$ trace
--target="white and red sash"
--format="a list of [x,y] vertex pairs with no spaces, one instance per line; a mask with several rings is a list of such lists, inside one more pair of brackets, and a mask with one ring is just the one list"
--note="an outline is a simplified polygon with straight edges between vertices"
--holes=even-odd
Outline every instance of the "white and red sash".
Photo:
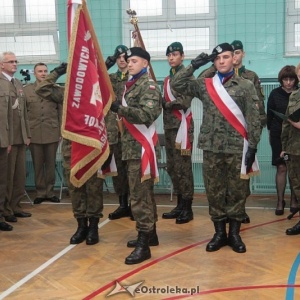
[[[123,119],[124,124],[132,136],[140,143],[142,147],[141,162],[141,172],[142,170],[141,178],[141,182],[142,182],[148,179],[153,178],[156,184],[159,180],[159,175],[155,150],[155,146],[158,140],[158,137],[156,132],[155,123],[153,123],[148,127],[143,124],[132,124],[128,122],[124,117]],[[127,107],[127,104],[124,96],[126,92],[126,86],[125,88],[122,100],[122,106]]]
[[217,74],[212,78],[206,78],[205,82],[208,93],[216,106],[226,119],[241,135],[244,139],[243,154],[242,158],[241,173],[241,179],[249,179],[250,176],[259,175],[259,167],[257,157],[255,157],[255,160],[249,173],[246,173],[245,156],[248,148],[247,125],[243,114],[240,109],[235,102],[230,96],[222,84]]
[[[190,108],[189,107],[185,113],[184,110],[172,110],[173,115],[178,119],[181,121],[180,126],[178,130],[175,142],[175,146],[176,148],[181,150],[181,155],[191,155],[191,144],[188,133],[189,130],[192,117],[192,113]],[[164,96],[167,102],[170,102],[176,100],[175,96],[172,93],[170,85],[170,78],[169,76],[165,78],[164,85]]]

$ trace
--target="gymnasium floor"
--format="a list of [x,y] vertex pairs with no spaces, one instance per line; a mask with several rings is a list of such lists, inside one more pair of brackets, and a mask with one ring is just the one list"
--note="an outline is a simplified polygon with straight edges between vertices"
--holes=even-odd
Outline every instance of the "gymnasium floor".
[[104,217],[99,225],[100,243],[89,247],[84,243],[77,245],[69,245],[69,239],[76,229],[76,222],[72,215],[70,200],[65,194],[60,204],[46,203],[32,206],[24,196],[23,209],[32,213],[32,218],[18,219],[12,232],[0,232],[1,250],[0,299],[113,299],[220,299],[224,300],[247,299],[300,299],[300,274],[298,270],[300,262],[300,236],[285,236],[285,229],[292,226],[298,221],[298,216],[288,221],[289,209],[286,207],[284,216],[275,216],[274,211],[276,200],[275,195],[253,195],[247,201],[247,211],[251,219],[251,223],[242,225],[241,235],[247,247],[247,252],[243,254],[234,253],[231,248],[225,247],[216,252],[211,253],[205,252],[205,246],[214,233],[213,225],[209,218],[205,194],[196,194],[193,202],[194,220],[188,224],[176,225],[174,220],[162,220],[161,214],[169,210],[175,203],[170,201],[169,195],[156,195],[159,217],[157,228],[160,243],[159,247],[151,247],[152,258],[142,263],[130,266],[124,264],[124,259],[133,250],[126,247],[127,241],[136,237],[135,223],[128,218],[111,221],[107,219],[108,213],[117,208],[117,198],[115,194],[105,192],[105,200]]

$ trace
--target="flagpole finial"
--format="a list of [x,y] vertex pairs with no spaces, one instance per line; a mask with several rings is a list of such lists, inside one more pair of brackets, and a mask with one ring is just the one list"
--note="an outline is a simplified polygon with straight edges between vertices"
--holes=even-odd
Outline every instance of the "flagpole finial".
[[138,23],[138,18],[135,16],[137,15],[136,11],[131,9],[132,8],[130,8],[126,10],[127,14],[130,15],[130,23],[133,24],[133,25]]

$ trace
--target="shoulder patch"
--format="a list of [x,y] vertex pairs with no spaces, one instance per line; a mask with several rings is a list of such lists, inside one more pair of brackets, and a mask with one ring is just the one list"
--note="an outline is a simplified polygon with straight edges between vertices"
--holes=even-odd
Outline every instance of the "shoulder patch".
[[154,109],[154,101],[153,100],[149,100],[146,102],[146,106],[152,109],[153,107]]
[[149,85],[149,89],[154,90],[155,90],[155,86],[153,85]]

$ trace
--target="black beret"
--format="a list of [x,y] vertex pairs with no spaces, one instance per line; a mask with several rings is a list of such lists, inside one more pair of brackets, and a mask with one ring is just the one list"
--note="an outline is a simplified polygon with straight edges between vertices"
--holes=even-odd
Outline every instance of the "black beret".
[[227,51],[231,51],[232,52],[234,51],[233,46],[228,43],[222,43],[218,45],[213,49],[212,54],[216,54],[217,55]]
[[145,50],[140,47],[131,47],[133,48],[129,48],[126,52],[125,57],[126,60],[131,57],[133,56],[137,56],[146,59],[149,63],[150,61],[150,54]]

